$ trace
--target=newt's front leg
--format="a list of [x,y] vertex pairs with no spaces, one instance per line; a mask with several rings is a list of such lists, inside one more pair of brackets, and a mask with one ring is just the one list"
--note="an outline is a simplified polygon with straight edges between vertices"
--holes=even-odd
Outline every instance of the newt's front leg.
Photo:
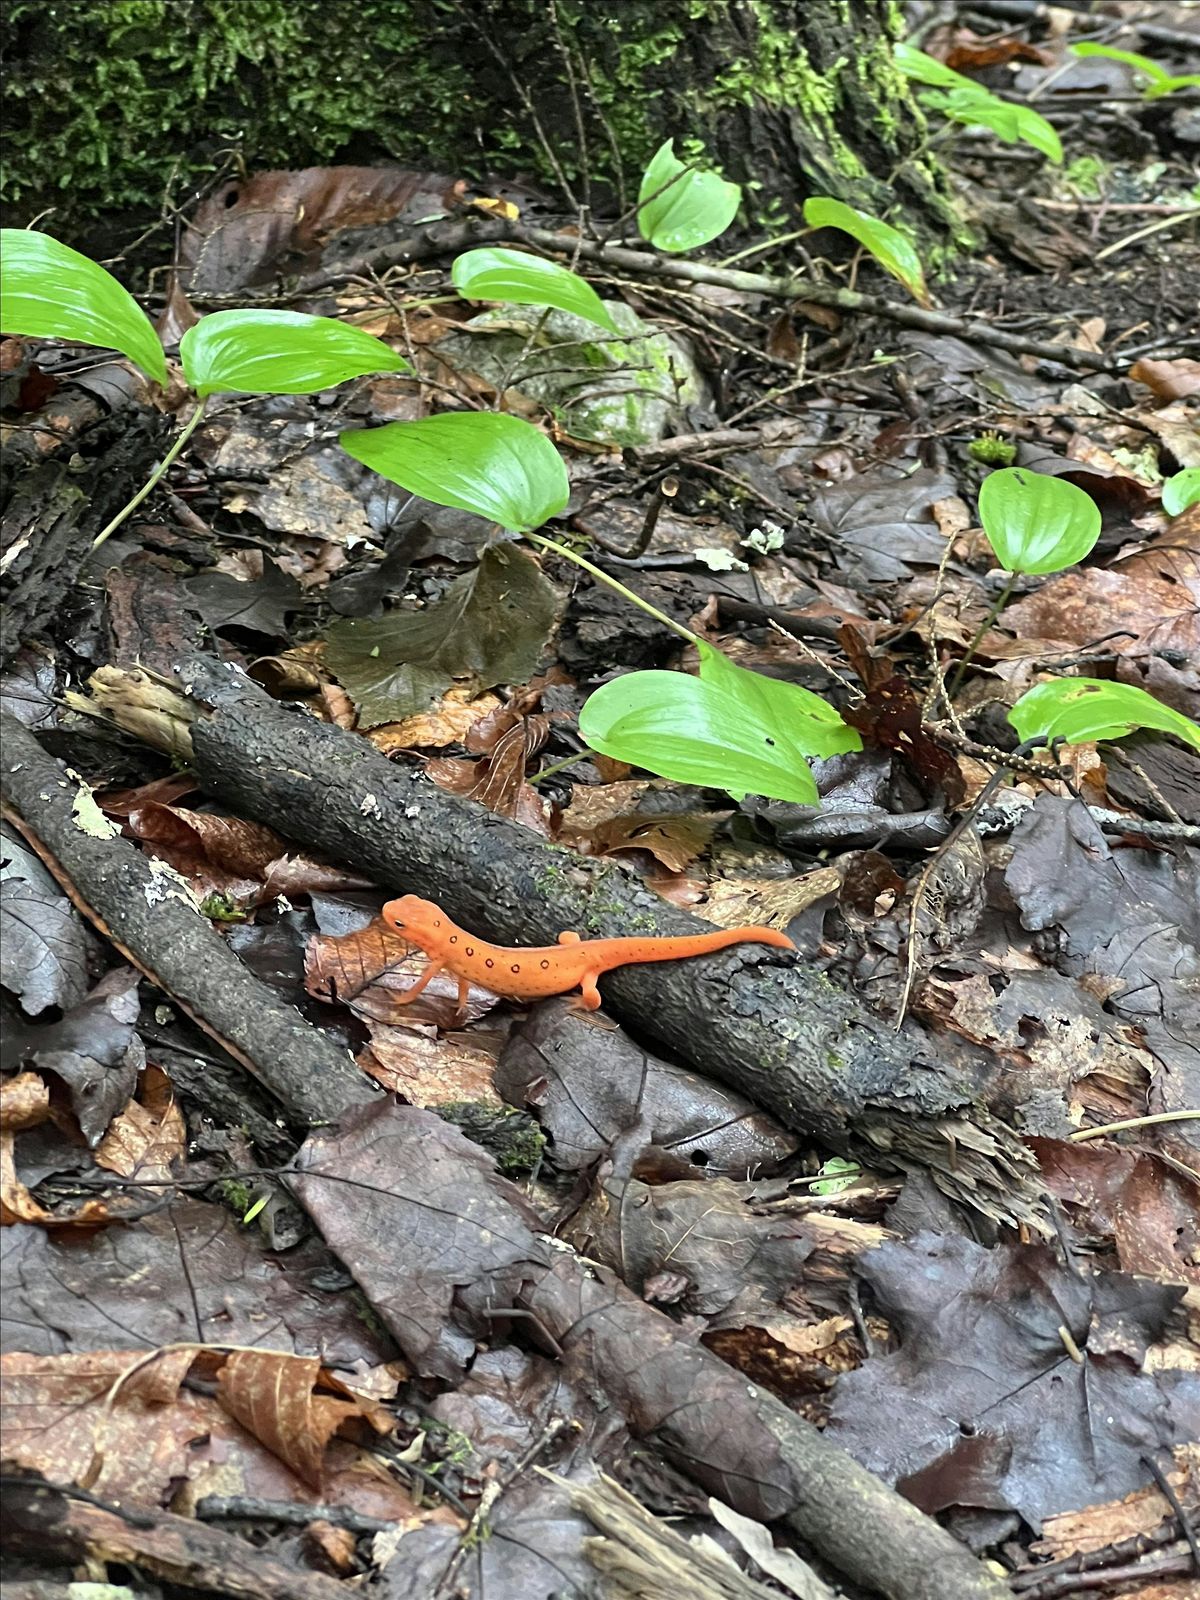
[[[420,977],[408,990],[397,998],[395,1003],[403,1005],[414,1001],[424,990],[432,979],[442,971],[445,963],[431,959]],[[461,997],[461,983],[460,985],[460,999]]]

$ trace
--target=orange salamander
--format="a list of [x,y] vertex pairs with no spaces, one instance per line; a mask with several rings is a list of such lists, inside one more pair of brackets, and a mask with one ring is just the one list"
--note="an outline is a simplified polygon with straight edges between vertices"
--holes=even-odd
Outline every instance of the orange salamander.
[[458,1013],[463,1014],[471,983],[508,999],[535,1000],[581,988],[581,1006],[592,1011],[602,1004],[596,981],[602,973],[627,964],[681,959],[718,951],[744,941],[795,950],[788,936],[770,927],[740,927],[681,937],[635,937],[582,940],[577,932],[561,932],[558,945],[539,947],[502,947],[487,942],[458,927],[435,903],[408,894],[383,906],[382,919],[427,953],[430,960],[420,979],[398,1001],[402,1004],[416,999],[435,975],[446,970],[458,979]]

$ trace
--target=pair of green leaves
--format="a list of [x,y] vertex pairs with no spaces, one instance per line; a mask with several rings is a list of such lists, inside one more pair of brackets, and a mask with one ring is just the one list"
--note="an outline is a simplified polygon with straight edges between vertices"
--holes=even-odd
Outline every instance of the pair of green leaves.
[[[408,363],[374,336],[335,320],[286,311],[245,309],[220,312],[204,318],[183,335],[179,353],[186,379],[201,399],[218,392],[257,394],[310,393],[368,373],[408,370]],[[0,290],[4,331],[14,334],[58,338],[119,350],[161,385],[167,382],[166,360],[153,326],[125,289],[101,266],[48,235],[30,230],[4,229],[0,235]]]
[[730,226],[741,202],[741,186],[726,181],[713,171],[688,166],[675,155],[673,140],[667,140],[656,152],[645,172],[639,191],[638,219],[641,236],[664,253],[678,253],[704,245],[722,234]]
[[986,127],[1004,142],[1023,142],[1038,150],[1056,164],[1062,161],[1061,141],[1052,125],[1029,107],[1004,100],[985,88],[907,43],[901,42],[895,46],[895,61],[901,72],[910,79],[930,87],[930,92],[918,96],[922,103],[965,125]]
[[818,805],[819,797],[806,757],[825,757],[862,747],[860,738],[825,701],[801,687],[741,668],[706,643],[699,641],[700,677],[665,671],[634,672],[607,683],[588,698],[580,717],[579,730],[591,749],[672,780],[722,789],[740,798],[749,792],[804,805]]

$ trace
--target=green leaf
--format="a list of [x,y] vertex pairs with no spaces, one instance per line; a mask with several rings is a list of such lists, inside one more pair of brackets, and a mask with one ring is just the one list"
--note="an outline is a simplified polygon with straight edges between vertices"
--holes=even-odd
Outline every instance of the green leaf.
[[712,684],[683,673],[639,670],[602,685],[585,703],[579,718],[580,733],[593,750],[675,781],[726,790],[740,799],[749,792],[806,805],[818,804],[817,787],[802,755],[748,719],[740,702]]
[[641,235],[657,249],[672,254],[703,246],[723,233],[733,220],[741,200],[741,186],[726,181],[712,170],[691,170],[675,156],[672,139],[662,144],[647,168],[640,187],[638,218]]
[[452,583],[438,602],[419,612],[395,612],[381,618],[342,622],[330,629],[324,662],[355,701],[363,727],[399,720],[423,711],[455,678],[469,678],[481,689],[504,683],[525,683],[534,672],[557,615],[558,595],[533,559],[509,542],[487,547],[477,568]]
[[921,95],[922,103],[940,110],[960,123],[987,127],[1005,142],[1026,142],[1059,164],[1062,159],[1061,141],[1051,124],[1031,109],[1002,99],[969,78],[956,72],[922,51],[902,42],[896,45],[894,58],[901,72],[911,79],[949,93]]
[[380,372],[409,370],[408,362],[375,337],[358,328],[332,319],[285,310],[243,310],[221,311],[205,317],[184,333],[179,350],[186,380],[202,398],[217,392],[256,394],[304,394],[331,387],[353,377]]
[[820,1168],[821,1180],[810,1185],[813,1194],[826,1196],[835,1194],[853,1186],[862,1175],[863,1169],[860,1163],[842,1158],[834,1157],[824,1162]]
[[558,263],[511,249],[487,247],[471,250],[457,257],[452,266],[452,282],[460,294],[469,299],[551,307],[586,318],[614,334],[620,331],[594,289],[585,280]]
[[820,803],[805,755],[825,755],[862,747],[859,738],[824,701],[802,689],[738,667],[710,646],[700,644],[701,678],[675,672],[634,672],[604,685],[583,705],[579,731],[593,749],[675,781],[721,788],[740,798],[748,792],[810,806]]
[[1004,100],[975,84],[944,94],[936,91],[921,96],[922,103],[940,110],[955,121],[970,126],[984,126],[1008,143],[1024,142],[1046,155],[1058,165],[1063,157],[1061,142],[1053,126],[1030,107]]
[[803,687],[738,666],[719,650],[700,641],[700,680],[710,683],[740,703],[746,716],[771,732],[778,739],[788,739],[805,757],[826,757],[862,748],[860,737],[828,702]]
[[1200,751],[1200,725],[1134,686],[1089,678],[1062,678],[1041,683],[1021,696],[1007,715],[1022,741],[1039,736],[1065,738],[1070,744],[1118,739],[1142,727],[1172,734]]
[[956,89],[963,88],[979,90],[979,86],[970,79],[958,73],[933,57],[904,41],[900,41],[895,46],[894,59],[897,66],[906,77],[919,82],[941,88]]
[[831,197],[811,197],[804,202],[803,213],[805,222],[811,227],[833,227],[847,233],[868,250],[885,270],[900,281],[920,303],[929,304],[929,298],[919,257],[910,240],[896,228]]
[[505,414],[464,412],[443,414],[411,422],[395,422],[376,429],[346,431],[339,436],[342,446],[356,459],[407,490],[437,504],[455,507],[484,517],[513,532],[530,531],[564,509],[570,494],[565,466],[553,444],[527,421]]
[[1200,467],[1192,467],[1184,469],[1165,481],[1162,487],[1162,506],[1169,516],[1174,517],[1178,516],[1192,505],[1200,501]]
[[8,334],[59,338],[120,351],[160,384],[167,383],[166,358],[151,322],[115,278],[90,259],[40,231],[0,229],[0,325]]
[[1146,99],[1155,99],[1180,89],[1200,85],[1200,74],[1172,75],[1152,60],[1138,53],[1091,41],[1084,41],[1070,47],[1073,54],[1079,57],[1100,57],[1124,63],[1145,76],[1148,81],[1144,94]]
[[1013,572],[1043,574],[1060,571],[1079,562],[1092,551],[1101,531],[1101,513],[1092,498],[1067,480],[1017,466],[994,471],[983,482],[979,496],[980,521],[1001,567]]

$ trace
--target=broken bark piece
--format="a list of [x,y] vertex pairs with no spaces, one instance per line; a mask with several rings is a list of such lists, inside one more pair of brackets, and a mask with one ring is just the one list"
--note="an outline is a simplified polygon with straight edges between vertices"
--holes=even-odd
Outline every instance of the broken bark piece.
[[[932,1036],[911,1022],[897,1033],[821,972],[801,960],[744,947],[715,957],[619,969],[602,980],[606,999],[626,1022],[773,1113],[785,1125],[877,1166],[928,1171],[941,1190],[991,1219],[1043,1226],[1037,1165],[1001,1114],[1012,1085],[985,1053],[960,1041]],[[458,923],[497,943],[552,943],[565,928],[591,936],[696,934],[707,926],[663,901],[617,863],[578,856],[464,798],[440,791],[414,768],[393,764],[359,737],[273,701],[244,674],[209,657],[192,657],[177,668],[185,689],[211,709],[192,724],[193,768],[203,787],[244,816],[265,822],[367,873],[395,892],[435,899]]]
[[75,805],[87,788],[59,762],[45,753],[31,733],[7,713],[2,718],[0,786],[9,818],[31,843],[40,842],[43,859],[70,897],[115,947],[270,1091],[293,1120],[322,1123],[349,1108],[378,1099],[378,1090],[356,1067],[350,1055],[309,1024],[244,966],[191,900],[182,881],[120,837],[86,831]]

